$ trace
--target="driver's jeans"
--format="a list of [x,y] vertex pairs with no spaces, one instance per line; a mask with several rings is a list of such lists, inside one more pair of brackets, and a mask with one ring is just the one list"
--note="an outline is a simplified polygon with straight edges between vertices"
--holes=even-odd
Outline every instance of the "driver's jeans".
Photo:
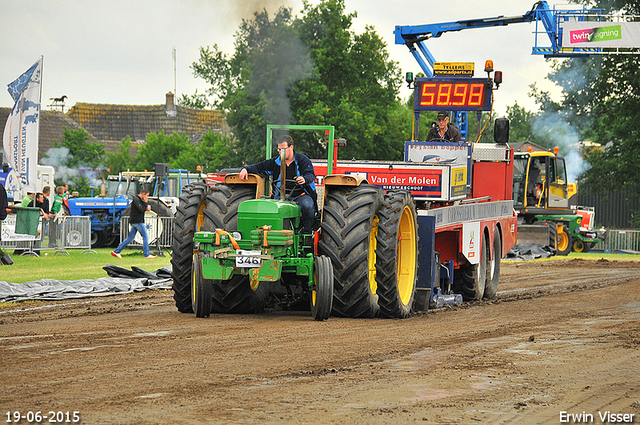
[[311,234],[313,230],[314,214],[315,216],[314,206],[314,202],[311,196],[304,194],[292,200],[299,205],[301,209],[302,233],[305,234]]

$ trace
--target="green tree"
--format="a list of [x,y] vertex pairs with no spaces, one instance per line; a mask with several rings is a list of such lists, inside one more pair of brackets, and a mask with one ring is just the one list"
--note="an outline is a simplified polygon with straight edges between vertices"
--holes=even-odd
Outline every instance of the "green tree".
[[535,138],[531,128],[531,122],[535,114],[534,113],[519,105],[518,105],[517,101],[511,106],[507,106],[506,111],[506,118],[508,118],[510,122],[510,135],[509,139],[511,143],[514,143],[526,141],[534,141]]
[[[229,58],[219,50],[217,46],[201,48],[199,61],[192,65],[195,75],[206,80],[212,86],[206,93],[212,98],[211,103],[222,108],[238,142],[236,147],[238,155],[248,163],[262,160],[266,124],[331,124],[336,126],[338,135],[348,139],[347,147],[340,150],[341,157],[353,157],[373,159],[402,159],[403,141],[409,139],[411,131],[411,116],[398,98],[399,86],[402,80],[397,64],[390,60],[384,43],[370,26],[361,34],[355,34],[350,28],[355,14],[344,14],[344,0],[325,0],[314,6],[305,1],[302,18],[294,19],[289,8],[281,8],[271,20],[266,11],[255,13],[253,19],[243,21],[236,35],[234,55]],[[325,157],[325,147],[319,134],[295,133],[296,148],[312,157]]]
[[178,99],[178,104],[182,106],[200,109],[210,108],[212,105],[208,100],[206,94],[202,93],[198,93],[196,88],[196,92],[192,95],[188,95],[184,94]]
[[111,174],[117,174],[121,172],[133,169],[134,165],[134,159],[130,152],[132,144],[130,136],[128,136],[120,142],[119,147],[112,153],[107,153],[106,165]]
[[[223,168],[238,167],[242,165],[241,159],[235,152],[235,141],[229,137],[220,133],[208,132],[203,135],[203,139],[197,147],[197,151],[195,157],[196,165],[201,165],[204,172],[216,172]],[[190,170],[195,168],[184,167]]]
[[47,154],[48,158],[44,159],[43,163],[54,166],[56,173],[55,185],[69,184],[70,190],[78,192],[80,196],[90,196],[90,186],[97,183],[101,176],[101,170],[104,166],[105,153],[104,144],[90,140],[90,135],[83,128],[69,129],[65,127],[63,131],[63,141],[54,140],[54,146]]
[[64,126],[63,135],[63,141],[60,143],[54,139],[54,147],[66,147],[69,151],[69,157],[67,160],[66,167],[75,168],[79,166],[96,169],[103,165],[105,153],[104,144],[89,140],[91,135],[82,128],[72,129],[71,130]]
[[194,156],[196,148],[190,141],[186,133],[181,135],[175,132],[170,136],[165,135],[164,130],[159,133],[149,133],[146,137],[146,143],[141,146],[135,159],[135,168],[138,170],[153,170],[155,163],[169,163],[172,168],[178,168],[178,158],[182,156],[183,161],[190,156]]
[[[411,115],[402,111],[404,107],[398,97],[403,80],[397,63],[390,60],[385,44],[371,26],[366,26],[363,34],[355,34],[350,28],[357,13],[345,14],[345,3],[341,0],[327,0],[313,6],[308,2],[304,2],[304,16],[294,24],[304,45],[308,47],[315,65],[312,77],[297,84],[292,104],[298,122],[304,124],[318,123],[335,125],[338,133],[348,139],[347,147],[340,151],[342,157],[368,159],[402,159],[404,142],[411,137]],[[409,118],[400,125],[397,121],[398,117]]]
[[593,123],[588,133],[592,140],[600,143],[604,146],[604,150],[593,150],[586,155],[591,168],[585,172],[584,183],[598,192],[605,193],[613,188],[629,189],[640,196],[640,151],[636,148],[640,135],[640,74],[635,56],[628,55],[620,56],[608,56],[601,59],[603,65],[594,85],[595,96],[603,100],[592,105]]

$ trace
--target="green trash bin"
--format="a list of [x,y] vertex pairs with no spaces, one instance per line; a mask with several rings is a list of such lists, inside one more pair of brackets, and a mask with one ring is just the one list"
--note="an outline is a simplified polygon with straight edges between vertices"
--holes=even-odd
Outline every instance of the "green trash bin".
[[37,236],[38,232],[38,228],[40,216],[41,208],[31,207],[16,207],[17,211],[15,230],[15,234],[26,234],[34,236]]

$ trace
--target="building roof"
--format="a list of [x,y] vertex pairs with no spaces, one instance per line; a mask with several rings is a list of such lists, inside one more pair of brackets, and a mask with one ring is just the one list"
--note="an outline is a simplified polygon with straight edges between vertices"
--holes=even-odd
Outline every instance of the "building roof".
[[[43,153],[45,153],[54,146],[55,141],[61,143],[64,137],[64,128],[72,130],[82,127],[70,117],[58,111],[45,110],[41,109],[40,116],[39,131],[38,162],[39,164]],[[2,123],[2,132],[12,108],[4,107],[0,107],[0,123]]]
[[120,141],[128,136],[133,141],[144,141],[148,133],[159,133],[164,130],[165,134],[170,135],[175,132],[179,134],[185,133],[194,144],[200,142],[203,134],[209,131],[227,132],[222,112],[213,110],[204,110],[180,106],[173,104],[173,94],[168,93],[165,105],[124,105],[77,103],[66,113],[92,134],[100,141]]
[[[172,93],[167,93],[165,105],[126,105],[77,103],[65,113],[41,109],[39,128],[39,164],[43,153],[47,152],[54,145],[54,141],[62,142],[64,128],[72,129],[83,128],[90,134],[90,140],[104,143],[107,152],[113,152],[118,148],[121,140],[130,137],[132,141],[131,155],[135,155],[146,139],[148,133],[159,133],[164,130],[165,134],[170,135],[175,132],[188,135],[192,143],[199,143],[204,133],[211,131],[229,133],[222,111],[198,109],[174,105]],[[0,108],[0,122],[2,131],[12,108]]]

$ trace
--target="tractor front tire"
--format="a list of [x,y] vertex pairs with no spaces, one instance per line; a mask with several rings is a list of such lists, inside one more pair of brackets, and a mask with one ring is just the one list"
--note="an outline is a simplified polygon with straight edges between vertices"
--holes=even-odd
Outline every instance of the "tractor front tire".
[[195,316],[200,318],[209,317],[212,307],[212,281],[208,279],[204,279],[202,275],[202,265],[201,261],[202,257],[200,254],[194,254],[192,264],[192,308]]
[[332,309],[333,295],[333,268],[328,257],[322,256],[317,256],[314,261],[314,271],[315,289],[311,290],[310,299],[311,314],[314,320],[319,321],[323,321],[329,318]]
[[573,251],[578,253],[585,252],[585,253],[590,252],[591,248],[591,242],[585,242],[579,239],[575,239],[573,242]]
[[389,191],[384,196],[384,200],[378,212],[379,221],[376,239],[377,243],[376,254],[376,275],[378,302],[381,316],[388,318],[406,318],[411,314],[416,288],[417,266],[417,222],[415,206],[410,193],[405,191]]
[[192,270],[194,239],[194,233],[202,229],[207,230],[213,230],[209,222],[205,224],[203,212],[206,207],[206,198],[210,190],[209,186],[203,183],[193,183],[184,188],[174,220],[172,248],[172,256],[171,260],[174,298],[178,311],[185,313],[193,313],[191,296],[192,280]]
[[342,317],[365,318],[378,317],[379,307],[377,302],[375,274],[375,249],[377,226],[377,214],[383,195],[382,190],[375,186],[365,184],[355,187],[332,187],[325,196],[318,252],[330,258],[333,267],[334,281],[333,313]]

